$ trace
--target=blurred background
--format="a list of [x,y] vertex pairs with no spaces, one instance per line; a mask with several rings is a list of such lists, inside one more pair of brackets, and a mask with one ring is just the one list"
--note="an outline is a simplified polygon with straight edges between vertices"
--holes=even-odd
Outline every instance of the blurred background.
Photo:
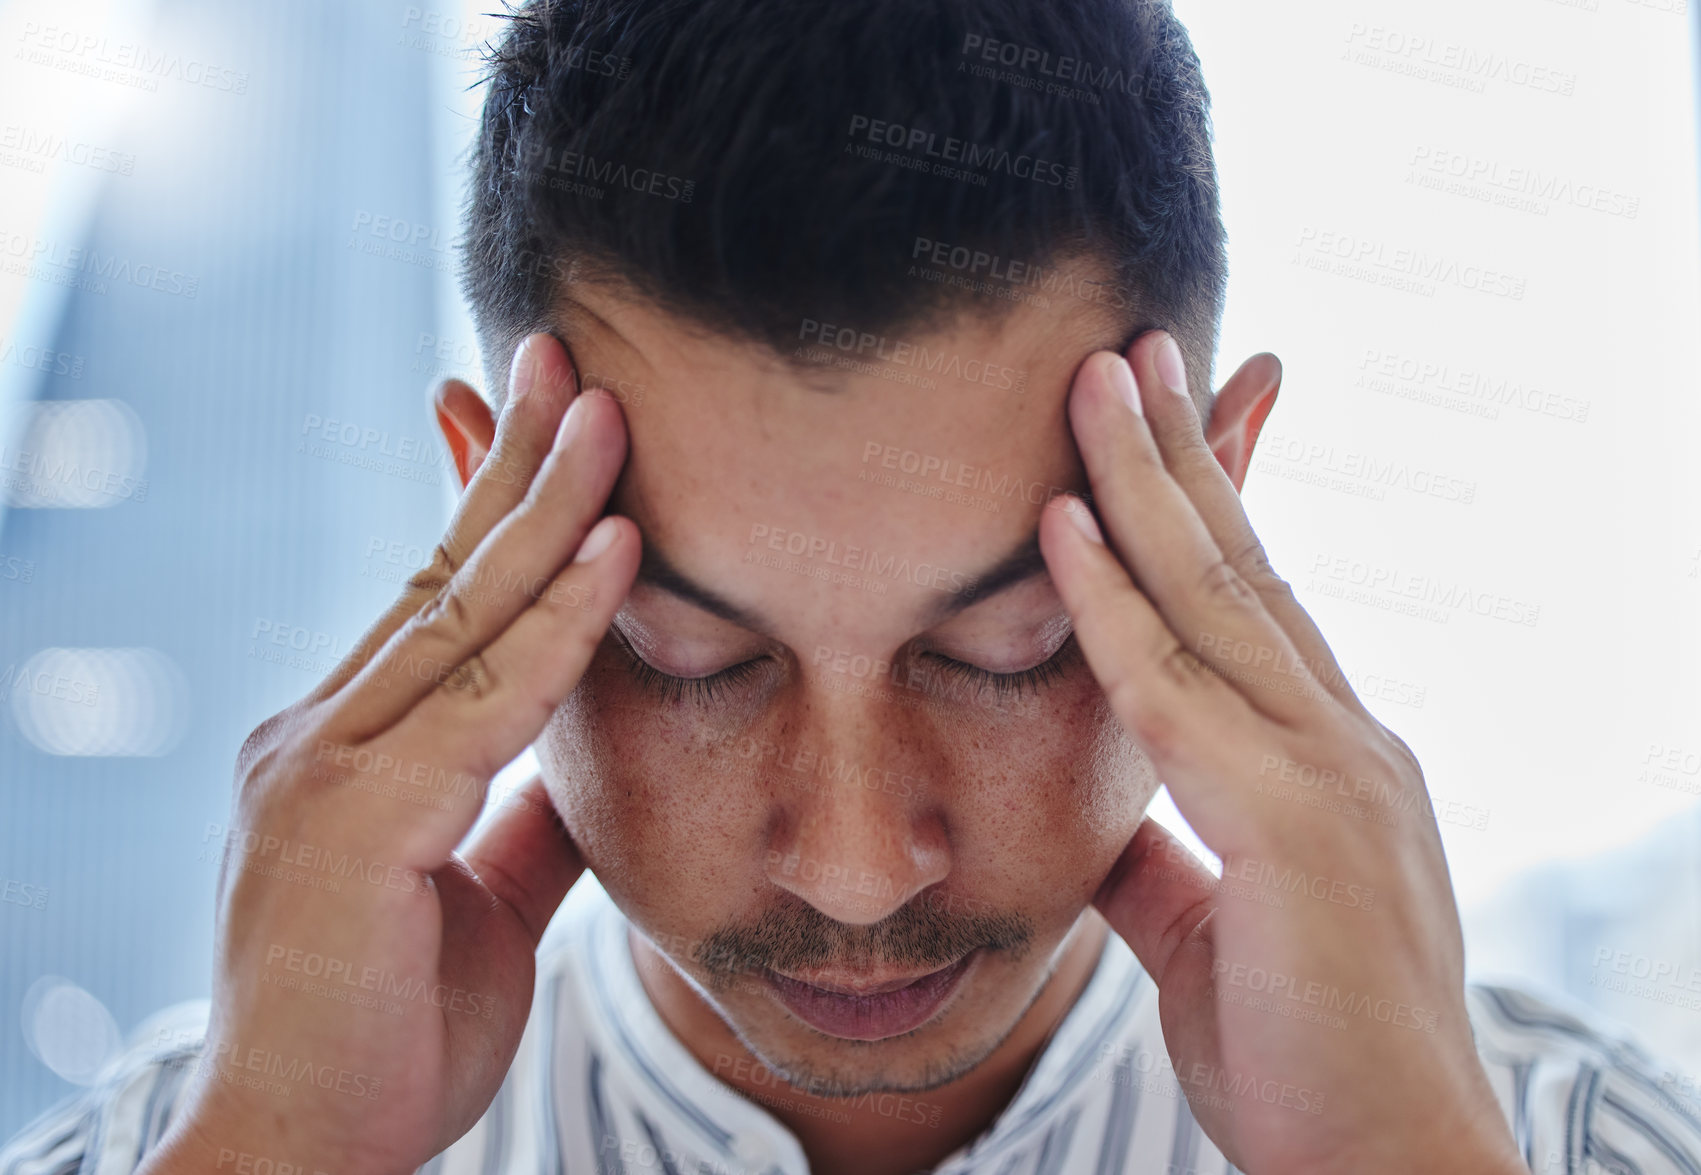
[[[1179,1],[1211,85],[1232,270],[1218,376],[1259,349],[1281,355],[1286,381],[1244,493],[1253,521],[1371,708],[1424,763],[1465,919],[1472,976],[1516,979],[1609,1014],[1694,1073],[1701,1071],[1701,509],[1695,461],[1701,296],[1695,14],[1686,0]],[[0,3],[0,1140],[92,1077],[147,1014],[209,992],[214,887],[236,751],[252,726],[309,690],[426,559],[453,502],[453,477],[425,399],[442,374],[483,382],[454,278],[463,157],[477,109],[475,53],[498,23],[475,2],[126,0]],[[1158,815],[1190,836],[1165,796]]]

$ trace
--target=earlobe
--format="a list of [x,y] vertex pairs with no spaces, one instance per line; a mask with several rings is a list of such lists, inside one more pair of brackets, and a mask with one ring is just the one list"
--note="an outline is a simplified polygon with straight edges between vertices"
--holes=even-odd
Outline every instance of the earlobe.
[[1242,489],[1263,424],[1274,406],[1282,377],[1281,362],[1271,353],[1261,353],[1250,358],[1224,383],[1213,402],[1206,437],[1211,449],[1238,492]]
[[488,405],[471,386],[459,380],[449,379],[438,385],[433,392],[433,408],[441,431],[453,460],[463,490],[488,454],[494,439],[495,423]]

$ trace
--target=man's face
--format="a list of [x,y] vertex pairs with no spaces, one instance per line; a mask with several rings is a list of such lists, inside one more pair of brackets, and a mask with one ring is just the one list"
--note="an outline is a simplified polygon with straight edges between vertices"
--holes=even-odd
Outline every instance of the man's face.
[[537,745],[550,794],[587,861],[617,905],[765,1065],[814,1090],[925,1089],[955,1078],[989,1055],[1039,994],[1097,887],[1134,832],[1157,784],[1146,762],[1110,715],[1036,549],[1036,523],[1050,495],[1088,489],[1064,413],[1071,377],[1086,354],[1122,343],[1112,323],[1073,306],[1021,307],[996,326],[977,320],[847,353],[832,325],[800,325],[800,349],[857,361],[849,370],[822,361],[804,374],[758,349],[693,332],[649,305],[574,287],[588,315],[565,332],[584,386],[605,385],[625,404],[631,454],[610,506],[642,528],[647,564],[584,678]]

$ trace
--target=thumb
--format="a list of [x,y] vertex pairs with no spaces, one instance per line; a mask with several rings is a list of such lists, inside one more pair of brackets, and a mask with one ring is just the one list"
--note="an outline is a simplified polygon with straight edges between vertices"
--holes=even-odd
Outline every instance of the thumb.
[[1145,819],[1095,895],[1093,904],[1130,947],[1158,988],[1160,1024],[1175,1076],[1201,1126],[1230,1160],[1240,1165],[1232,1138],[1230,1108],[1213,1091],[1213,1076],[1222,1070],[1213,969],[1214,949],[1211,917],[1216,907],[1217,878],[1178,840],[1150,817]]
[[1196,931],[1215,908],[1216,879],[1181,842],[1150,817],[1146,818],[1095,894],[1093,904],[1134,952],[1142,965],[1161,988],[1178,948]]
[[534,950],[558,906],[586,866],[550,798],[540,775],[534,775],[501,804],[503,809],[463,852],[464,861],[497,898],[511,907],[527,930]]

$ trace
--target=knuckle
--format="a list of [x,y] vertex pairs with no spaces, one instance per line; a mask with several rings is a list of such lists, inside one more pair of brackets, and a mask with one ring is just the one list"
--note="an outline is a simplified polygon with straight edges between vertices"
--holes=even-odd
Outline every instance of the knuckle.
[[440,688],[451,691],[468,700],[475,702],[483,700],[498,692],[499,684],[487,658],[481,653],[474,653],[456,665],[443,682]]
[[1214,604],[1239,609],[1248,609],[1258,605],[1258,596],[1231,563],[1224,559],[1219,559],[1205,570],[1198,583],[1198,591]]
[[238,781],[252,773],[263,759],[271,753],[281,740],[295,708],[293,706],[264,720],[247,735],[239,750],[236,763],[236,774]]
[[1158,652],[1156,659],[1156,667],[1163,680],[1173,688],[1190,693],[1205,686],[1212,677],[1211,669],[1193,652],[1172,639],[1166,647]]
[[270,743],[253,752],[245,745],[240,756],[233,784],[232,811],[238,815],[253,808],[272,787],[271,782],[277,775],[276,764],[280,756],[280,746],[275,743]]
[[239,801],[262,789],[263,783],[275,776],[277,762],[289,758],[292,747],[303,740],[303,732],[310,724],[311,707],[305,702],[298,702],[263,721],[248,734],[238,752],[234,775],[234,794]]
[[1254,589],[1261,595],[1297,605],[1297,597],[1290,582],[1271,571],[1266,574],[1248,578]]
[[1253,538],[1231,561],[1243,579],[1259,593],[1270,593],[1290,597],[1294,596],[1291,585],[1274,570],[1265,547],[1260,540]]
[[263,723],[249,737],[239,756],[233,800],[233,813],[240,827],[251,829],[267,827],[314,792],[323,772],[322,760],[328,737],[323,725],[309,720],[304,710],[294,707]]
[[1376,721],[1376,725],[1389,744],[1392,751],[1400,760],[1400,766],[1416,775],[1422,781],[1422,769],[1417,757],[1406,742],[1380,721]]
[[447,548],[446,543],[441,541],[435,546],[430,563],[409,577],[407,583],[409,588],[417,592],[437,594],[451,581],[460,568],[460,563]]
[[468,603],[462,595],[452,587],[448,590],[440,590],[433,598],[415,617],[416,630],[446,635],[452,638],[469,633],[472,627],[472,619]]

